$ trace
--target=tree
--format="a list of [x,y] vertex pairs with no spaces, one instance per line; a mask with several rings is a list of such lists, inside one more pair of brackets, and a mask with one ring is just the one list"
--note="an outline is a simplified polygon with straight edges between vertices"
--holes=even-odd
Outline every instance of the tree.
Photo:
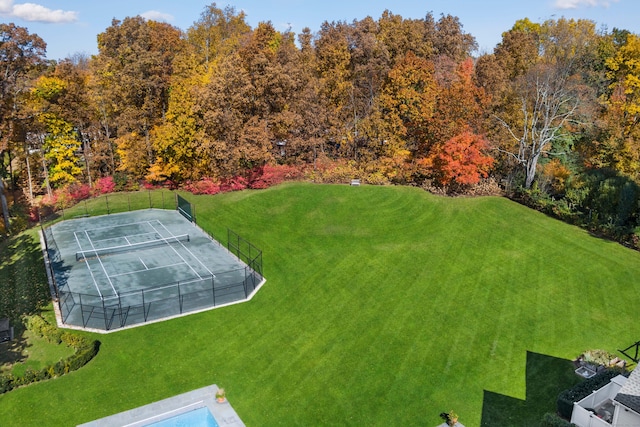
[[538,162],[541,155],[550,153],[551,145],[558,136],[562,128],[567,124],[574,114],[578,106],[578,96],[571,88],[569,70],[561,66],[550,64],[539,64],[520,79],[519,90],[521,105],[521,121],[517,127],[498,117],[498,119],[508,131],[515,143],[515,150],[506,152],[522,167],[525,175],[525,188],[530,188],[536,176]]
[[111,26],[98,36],[99,54],[94,58],[95,76],[94,87],[102,91],[99,95],[103,100],[101,108],[105,114],[113,114],[112,119],[116,128],[117,136],[116,144],[121,163],[119,168],[139,178],[143,177],[155,158],[151,141],[151,130],[162,121],[167,108],[173,60],[177,52],[183,49],[184,45],[180,30],[168,24],[145,19],[139,16],[121,21],[113,19]]
[[172,76],[168,109],[163,122],[155,127],[152,133],[152,143],[156,158],[155,163],[151,166],[147,179],[153,182],[161,182],[168,179],[179,183],[186,179],[198,179],[203,175],[202,164],[203,160],[199,154],[199,130],[202,126],[195,112],[196,97],[208,76],[197,63],[192,49],[186,49],[174,58],[174,72]]
[[57,63],[53,73],[54,77],[64,82],[64,89],[58,97],[55,104],[56,112],[60,118],[73,125],[81,146],[80,150],[76,153],[80,162],[84,164],[86,181],[91,187],[94,175],[99,177],[99,172],[93,170],[94,163],[99,166],[101,161],[100,154],[94,134],[94,130],[97,126],[90,103],[88,86],[89,78],[89,71],[88,58],[76,55],[73,59],[66,59]]
[[434,67],[432,63],[423,58],[419,58],[409,51],[400,62],[389,72],[387,81],[378,98],[378,107],[384,120],[382,130],[382,136],[387,142],[386,146],[387,154],[392,157],[397,150],[408,150],[416,156],[422,155],[428,150],[427,133],[427,126],[433,115],[435,110],[437,87],[434,75]]
[[438,87],[436,95],[436,102],[433,114],[428,124],[428,138],[432,146],[444,143],[460,133],[464,129],[470,129],[474,132],[479,133],[483,132],[484,120],[486,113],[487,100],[484,90],[476,85],[473,79],[474,67],[472,58],[467,58],[456,65],[446,78],[438,80]]
[[24,127],[21,123],[21,98],[28,89],[30,80],[45,63],[46,44],[41,38],[34,34],[30,34],[26,28],[4,23],[0,25],[0,203],[4,220],[5,229],[9,232],[9,215],[3,179],[5,175],[4,165],[5,155],[9,155],[9,168],[11,163],[11,152],[15,144],[22,146],[24,142]]
[[461,61],[470,56],[473,51],[477,48],[477,44],[473,36],[464,32],[458,17],[450,15],[442,15],[439,20],[435,23],[434,48],[437,56],[446,56],[457,62]]
[[228,6],[223,9],[218,8],[214,2],[204,8],[199,20],[194,23],[194,25],[187,30],[187,40],[193,46],[200,63],[205,64],[207,68],[218,60],[236,50],[240,42],[242,36],[251,32],[251,28],[245,21],[245,12],[236,13],[235,7]]
[[329,23],[325,21],[322,25],[315,42],[316,59],[315,63],[319,81],[319,94],[323,107],[327,113],[329,124],[327,131],[327,138],[333,141],[335,146],[341,148],[349,137],[353,141],[353,110],[349,108],[349,100],[353,90],[353,81],[351,73],[351,55],[349,47],[347,34],[350,30],[345,22]]
[[638,127],[640,120],[640,37],[632,34],[627,34],[624,41],[606,61],[606,74],[609,85],[609,95],[604,102],[604,107],[602,132],[599,136],[595,155],[591,159],[597,164],[614,168],[620,172],[635,179],[640,179],[640,145],[638,141],[640,134]]
[[488,141],[484,138],[469,131],[466,131],[445,142],[440,149],[432,158],[433,169],[437,180],[444,186],[454,183],[461,186],[477,184],[481,178],[487,177],[494,161],[492,157],[486,153],[490,147]]
[[[541,25],[526,20],[518,21],[512,30],[503,35],[503,43],[495,49],[496,61],[503,67],[505,74],[513,83],[505,88],[498,102],[494,102],[494,112],[505,133],[495,129],[492,137],[502,142],[497,148],[523,170],[525,188],[530,188],[536,176],[538,162],[542,156],[555,155],[561,152],[552,146],[562,140],[558,137],[563,133],[570,134],[578,129],[585,130],[588,126],[588,120],[580,122],[579,117],[592,114],[591,105],[595,97],[593,91],[589,91],[584,84],[596,75],[589,68],[597,51],[599,40],[596,36],[593,22],[584,20],[561,20],[548,20]],[[572,147],[566,146],[563,150],[568,151]]]
[[83,172],[79,164],[79,158],[77,154],[80,150],[81,144],[75,127],[68,121],[63,118],[59,108],[55,108],[67,89],[66,82],[56,77],[41,76],[31,92],[34,102],[37,121],[42,124],[44,133],[43,143],[44,156],[49,162],[49,180],[55,186],[59,187],[76,182],[78,176]]
[[434,54],[434,44],[435,23],[432,18],[431,14],[427,14],[427,20],[421,19],[404,19],[402,16],[394,14],[387,10],[385,10],[377,22],[378,26],[377,38],[385,47],[388,53],[391,67],[399,61],[403,59],[407,52],[412,52],[417,56],[424,59],[431,59]]

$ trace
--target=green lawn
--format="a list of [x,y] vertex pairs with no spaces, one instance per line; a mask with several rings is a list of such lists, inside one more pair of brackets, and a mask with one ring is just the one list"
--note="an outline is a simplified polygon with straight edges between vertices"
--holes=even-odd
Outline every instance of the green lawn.
[[66,358],[74,353],[74,349],[69,347],[64,344],[56,344],[48,342],[45,338],[39,336],[30,331],[25,331],[24,334],[17,335],[13,341],[0,345],[0,364],[1,362],[0,372],[10,372],[15,376],[22,376],[29,369],[34,370],[39,370],[51,365],[60,360]]
[[0,396],[2,426],[70,426],[214,383],[225,388],[230,401],[247,426],[313,426],[317,425],[386,426],[437,426],[440,412],[456,410],[465,426],[536,426],[545,412],[554,411],[557,393],[577,381],[568,360],[588,348],[601,348],[614,352],[640,339],[634,332],[640,300],[640,254],[557,221],[502,198],[453,199],[436,197],[416,188],[288,184],[266,190],[230,193],[214,196],[187,196],[195,203],[199,225],[217,235],[226,235],[227,226],[263,249],[266,284],[251,302],[97,337],[102,343],[98,356],[85,367],[62,378],[29,386]]

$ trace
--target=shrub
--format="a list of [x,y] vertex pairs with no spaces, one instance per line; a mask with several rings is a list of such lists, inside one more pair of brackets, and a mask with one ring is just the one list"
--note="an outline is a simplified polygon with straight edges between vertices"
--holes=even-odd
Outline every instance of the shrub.
[[62,342],[64,342],[67,346],[75,348],[79,348],[88,346],[90,344],[90,340],[82,336],[74,334],[70,332],[63,332],[60,337]]
[[29,330],[53,342],[58,343],[64,342],[67,345],[76,349],[75,353],[64,360],[59,361],[42,369],[38,370],[27,369],[24,375],[16,377],[10,373],[0,374],[0,394],[7,392],[17,387],[35,382],[57,377],[78,369],[85,365],[98,353],[100,342],[96,340],[91,340],[85,337],[58,330],[55,326],[48,323],[45,319],[40,316],[31,316],[27,318],[26,324]]
[[185,190],[193,194],[198,195],[200,194],[213,195],[217,194],[221,192],[221,187],[219,183],[210,178],[204,178],[199,181],[187,183],[184,187]]
[[220,188],[222,192],[236,191],[240,191],[247,188],[247,183],[246,179],[240,176],[237,176],[230,179],[225,179],[221,181]]
[[79,348],[75,353],[66,360],[68,364],[68,370],[65,366],[65,372],[76,370],[87,364],[97,353],[99,349],[99,341],[90,341],[87,346]]
[[105,194],[114,192],[116,188],[116,184],[112,176],[107,176],[97,180],[95,185],[95,189],[98,194]]
[[113,179],[115,183],[115,187],[116,191],[135,191],[139,190],[140,186],[138,181],[134,179],[130,179],[130,177],[124,173],[118,172],[113,175]]
[[37,315],[26,317],[26,322],[27,328],[34,333],[44,338],[49,342],[56,344],[60,344],[62,341],[61,337],[62,333],[57,327],[48,323],[45,319]]
[[10,229],[13,234],[17,234],[27,229],[28,227],[28,222],[26,217],[21,215],[21,216],[12,217],[10,220],[10,224],[11,228]]
[[0,394],[5,393],[12,390],[12,389],[16,387],[15,381],[15,377],[10,373],[6,373],[4,374],[0,374]]
[[286,181],[296,180],[303,177],[303,173],[302,169],[291,165],[265,165],[251,171],[248,182],[248,187],[254,189],[262,189],[279,184]]
[[584,362],[589,363],[595,365],[609,366],[611,360],[615,359],[616,357],[615,355],[605,350],[595,349],[593,350],[588,350],[583,353],[583,358]]
[[[47,194],[42,197],[40,201],[41,210],[42,209],[48,209],[53,210],[53,209],[57,204],[57,195],[54,191],[51,195]],[[44,212],[42,215],[45,216]]]
[[379,170],[378,172],[374,172],[368,173],[364,176],[364,182],[368,184],[377,185],[389,185],[390,183],[389,179],[381,172]]
[[62,190],[68,192],[69,195],[72,201],[75,203],[79,201],[87,199],[91,197],[91,187],[86,184],[73,184]]
[[541,421],[540,427],[578,427],[574,424],[562,418],[556,414],[550,413],[546,413],[543,418],[542,423]]
[[316,182],[327,183],[349,183],[352,178],[361,178],[364,172],[358,169],[354,162],[344,162],[346,161],[330,162],[326,161],[318,165],[317,169],[309,173],[309,178]]
[[54,205],[55,209],[65,209],[71,207],[75,203],[69,193],[63,190],[56,190],[53,195],[52,200],[54,201]]

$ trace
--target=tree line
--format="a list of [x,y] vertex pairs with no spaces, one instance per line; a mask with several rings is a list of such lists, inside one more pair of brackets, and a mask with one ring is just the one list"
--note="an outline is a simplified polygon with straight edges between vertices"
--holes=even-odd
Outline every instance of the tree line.
[[[443,192],[465,193],[491,183],[524,202],[562,218],[626,240],[635,239],[639,205],[640,151],[637,126],[640,110],[640,38],[625,29],[598,29],[594,21],[559,18],[536,23],[524,17],[503,33],[501,42],[489,53],[476,54],[477,44],[455,16],[426,14],[422,19],[407,19],[386,10],[379,18],[323,23],[315,33],[306,27],[300,34],[277,31],[269,21],[250,28],[243,12],[211,3],[187,30],[136,16],[117,20],[97,36],[98,54],[88,57],[79,53],[60,61],[46,61],[46,42],[15,24],[0,24],[0,178],[0,194],[5,195],[5,182],[31,204],[41,195],[80,184],[92,186],[103,177],[113,177],[116,181],[184,185],[202,180],[222,180],[251,175],[264,166],[278,164],[312,169],[332,168],[368,182],[417,185]],[[2,197],[3,216],[8,230],[7,201]]]

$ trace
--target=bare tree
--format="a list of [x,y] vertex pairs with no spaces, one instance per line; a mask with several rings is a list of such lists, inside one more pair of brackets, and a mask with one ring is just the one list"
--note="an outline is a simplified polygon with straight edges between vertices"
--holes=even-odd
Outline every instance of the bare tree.
[[513,120],[509,122],[504,118],[496,117],[506,129],[515,142],[514,150],[499,149],[513,158],[517,163],[523,167],[525,174],[525,188],[530,188],[535,178],[537,165],[541,155],[546,154],[553,155],[552,142],[559,136],[559,132],[575,114],[579,104],[579,99],[576,88],[569,71],[570,67],[547,63],[536,65],[523,76],[518,87],[518,91],[521,103],[519,120]]

